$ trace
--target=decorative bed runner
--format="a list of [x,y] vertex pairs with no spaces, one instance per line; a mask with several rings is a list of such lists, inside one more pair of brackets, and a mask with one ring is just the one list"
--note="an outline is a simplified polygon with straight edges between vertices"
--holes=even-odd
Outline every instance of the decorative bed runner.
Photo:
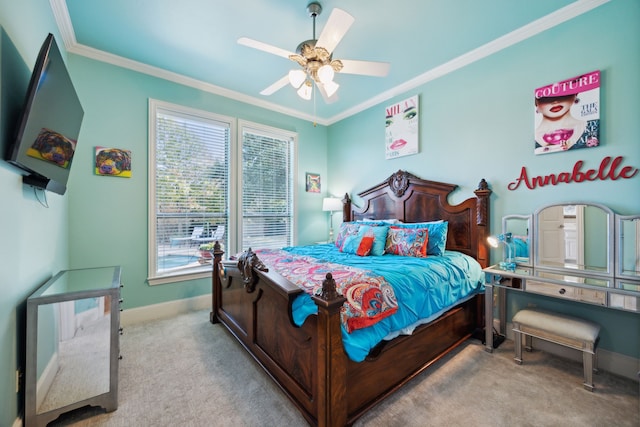
[[331,273],[336,283],[336,288],[347,300],[341,311],[341,319],[347,331],[351,332],[374,324],[380,320],[394,314],[398,308],[397,303],[393,289],[382,276],[378,276],[370,271],[340,264],[321,261],[312,257],[292,254],[282,250],[263,249],[255,251],[263,263],[311,295],[317,295],[321,290],[323,281],[327,273]]

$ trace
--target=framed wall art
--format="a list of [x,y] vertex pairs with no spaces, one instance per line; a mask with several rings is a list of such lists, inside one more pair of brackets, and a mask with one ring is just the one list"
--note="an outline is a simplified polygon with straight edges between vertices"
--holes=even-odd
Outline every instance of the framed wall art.
[[412,97],[391,105],[385,108],[385,158],[390,159],[419,153],[419,137],[418,133],[419,127],[419,115],[418,94]]
[[535,154],[545,154],[583,148],[595,147],[600,145],[600,71],[596,70],[586,74],[538,88],[534,91],[535,121]]
[[99,147],[95,147],[95,175],[108,176],[131,178],[131,151],[122,149],[115,148]]
[[306,173],[306,191],[309,192],[316,193],[320,193],[321,191],[321,178],[319,174],[311,173]]

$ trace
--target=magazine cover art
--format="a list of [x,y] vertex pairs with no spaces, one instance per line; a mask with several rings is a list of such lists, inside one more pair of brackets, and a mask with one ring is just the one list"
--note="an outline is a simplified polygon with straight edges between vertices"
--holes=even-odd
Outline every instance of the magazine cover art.
[[600,71],[596,70],[586,74],[562,81],[536,89],[534,93],[535,117],[535,154],[545,154],[583,148],[595,147],[600,145]]

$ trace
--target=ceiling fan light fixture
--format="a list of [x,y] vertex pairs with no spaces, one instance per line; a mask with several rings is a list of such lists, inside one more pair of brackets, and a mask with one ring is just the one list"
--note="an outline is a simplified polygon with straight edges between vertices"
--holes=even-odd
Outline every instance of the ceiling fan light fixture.
[[334,95],[338,89],[340,85],[332,81],[323,84],[327,97],[330,97]]
[[310,100],[312,95],[312,89],[311,82],[307,80],[300,87],[297,91],[297,93],[302,99],[306,100]]
[[299,69],[294,69],[296,70],[290,70],[288,75],[289,81],[289,82],[293,87],[297,89],[302,85],[306,78],[306,74],[303,70]]
[[319,79],[322,83],[326,85],[328,83],[332,82],[335,74],[333,67],[329,64],[325,64],[319,68],[317,74]]

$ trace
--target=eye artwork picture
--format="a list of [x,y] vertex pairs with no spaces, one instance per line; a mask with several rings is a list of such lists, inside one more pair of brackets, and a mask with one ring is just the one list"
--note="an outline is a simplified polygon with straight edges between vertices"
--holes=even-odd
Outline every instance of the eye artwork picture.
[[586,74],[538,88],[534,93],[535,121],[535,154],[544,154],[567,151],[576,149],[597,147],[601,144],[599,131],[600,125],[600,71],[596,70]]
[[417,154],[419,151],[418,117],[419,110],[418,99],[418,94],[412,97],[392,105],[385,108],[385,158],[390,159],[410,155]]
[[95,152],[95,171],[96,175],[105,176],[109,176],[129,178],[131,177],[131,151],[117,148],[96,147]]

